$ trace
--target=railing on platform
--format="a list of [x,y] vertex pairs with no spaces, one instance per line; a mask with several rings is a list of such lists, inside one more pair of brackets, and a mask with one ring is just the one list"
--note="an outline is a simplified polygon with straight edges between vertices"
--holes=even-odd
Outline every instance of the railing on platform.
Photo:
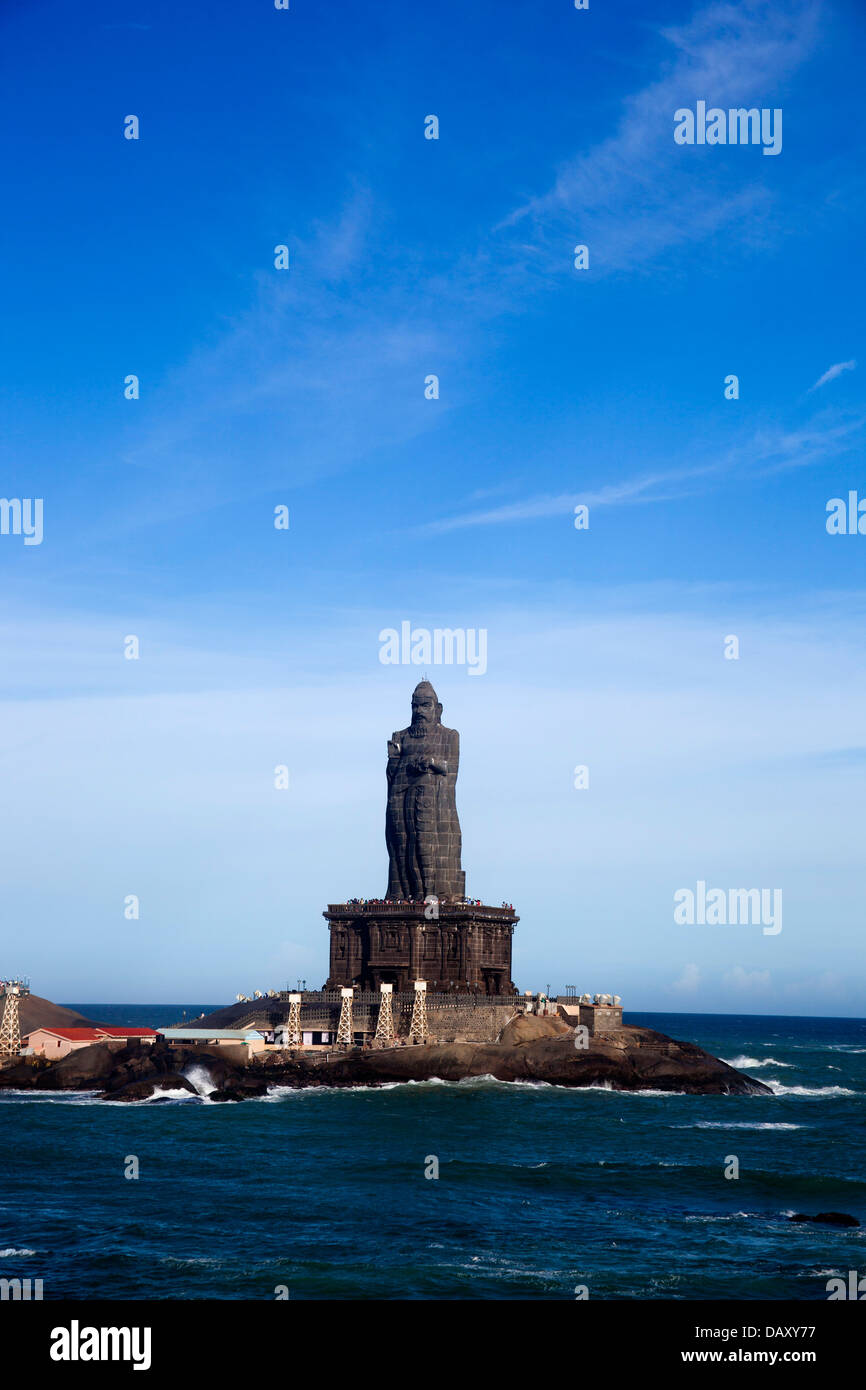
[[[459,1008],[494,1007],[512,1007],[523,1000],[523,995],[488,995],[480,992],[428,993],[428,1007],[455,1007]],[[338,991],[307,991],[302,993],[302,1010],[314,1004],[333,1004],[339,1007],[342,995]],[[353,997],[353,1007],[374,1006],[378,1008],[381,998],[378,991],[364,991],[356,990]],[[394,1001],[406,1002],[411,1007],[414,1001],[414,991],[395,992],[393,996]],[[288,1002],[288,991],[284,991],[279,994],[280,1002]]]
[[[367,901],[359,902],[328,904],[327,914],[391,916],[405,916],[416,913],[422,917],[429,909],[429,904],[422,902],[409,902],[401,903]],[[439,903],[440,912],[483,912],[502,916],[509,919],[515,915],[515,908],[472,902],[449,902],[444,900]]]

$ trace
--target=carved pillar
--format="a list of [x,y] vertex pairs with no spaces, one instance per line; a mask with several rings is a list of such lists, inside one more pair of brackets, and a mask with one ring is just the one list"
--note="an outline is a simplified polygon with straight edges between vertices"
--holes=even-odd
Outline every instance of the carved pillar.
[[415,980],[420,977],[421,971],[420,948],[422,937],[420,924],[416,922],[410,922],[408,927],[409,941],[409,981]]

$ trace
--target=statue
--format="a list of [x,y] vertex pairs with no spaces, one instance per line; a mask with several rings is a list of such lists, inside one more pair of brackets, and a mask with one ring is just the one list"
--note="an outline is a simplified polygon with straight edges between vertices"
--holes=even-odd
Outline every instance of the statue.
[[[396,994],[412,995],[417,982],[426,982],[429,1000],[438,994],[504,996],[513,1004],[515,987],[511,979],[513,931],[519,919],[511,906],[494,907],[465,899],[465,875],[461,865],[461,835],[455,796],[459,759],[459,733],[441,725],[442,707],[431,684],[425,679],[413,691],[410,727],[394,733],[388,743],[386,833],[390,875],[384,900],[360,898],[329,905],[323,913],[330,931],[330,965],[326,991],[350,988],[377,993],[384,984]],[[428,904],[432,898],[438,902],[434,910]]]
[[442,707],[430,682],[422,681],[412,695],[412,722],[408,728],[394,733],[388,744],[387,779],[386,841],[389,857],[388,899],[421,900],[433,896],[443,901],[464,897],[465,875],[461,868],[461,834],[456,806],[455,791],[459,760],[459,734],[441,724]]

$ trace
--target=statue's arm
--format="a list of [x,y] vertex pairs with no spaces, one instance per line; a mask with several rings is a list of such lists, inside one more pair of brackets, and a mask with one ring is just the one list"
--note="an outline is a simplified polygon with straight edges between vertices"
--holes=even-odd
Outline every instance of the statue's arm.
[[401,753],[401,746],[396,736],[388,741],[388,759],[386,767],[386,774],[389,784],[392,782],[396,773]]
[[455,731],[449,731],[450,735],[447,744],[447,756],[443,758],[431,758],[428,763],[433,771],[443,776],[450,777],[453,783],[456,779],[459,757],[459,734]]
[[456,730],[452,730],[448,745],[448,758],[444,770],[448,775],[452,789],[456,782],[459,765],[459,734]]

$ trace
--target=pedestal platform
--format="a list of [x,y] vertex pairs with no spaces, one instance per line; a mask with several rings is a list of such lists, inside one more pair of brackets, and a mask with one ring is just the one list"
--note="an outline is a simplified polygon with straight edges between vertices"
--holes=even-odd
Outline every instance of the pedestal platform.
[[415,979],[426,979],[430,993],[470,993],[497,996],[516,992],[511,978],[512,933],[519,918],[513,909],[461,903],[417,904],[369,900],[330,905],[323,914],[330,928],[330,972],[324,988],[329,990],[352,985],[363,991],[376,991],[382,983],[392,984],[396,993],[411,991]]

